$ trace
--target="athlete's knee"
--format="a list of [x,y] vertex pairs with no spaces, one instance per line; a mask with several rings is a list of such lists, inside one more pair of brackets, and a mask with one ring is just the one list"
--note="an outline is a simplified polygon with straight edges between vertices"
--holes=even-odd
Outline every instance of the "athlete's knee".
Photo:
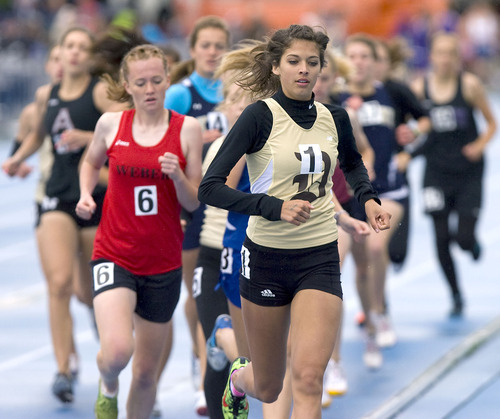
[[303,366],[299,368],[295,368],[292,372],[292,378],[293,382],[292,387],[295,389],[293,390],[301,393],[310,395],[315,394],[321,394],[322,390],[323,376],[324,372],[321,368],[314,366]]
[[142,388],[148,388],[157,384],[158,371],[158,363],[136,363],[133,367],[132,375],[134,380],[136,384]]
[[70,275],[55,274],[47,276],[48,291],[50,296],[55,298],[62,299],[68,299],[72,296],[73,290],[72,282]]
[[382,241],[374,241],[374,242],[370,244],[369,250],[370,256],[370,260],[378,260],[387,256],[388,250],[388,243],[386,243]]
[[283,386],[281,381],[273,380],[264,380],[261,382],[255,380],[255,388],[256,398],[265,403],[272,403],[276,401],[278,397],[281,392]]
[[133,346],[128,342],[124,342],[116,341],[111,345],[101,345],[101,356],[102,360],[108,369],[113,372],[118,372],[124,369],[128,364],[132,356],[133,352]]

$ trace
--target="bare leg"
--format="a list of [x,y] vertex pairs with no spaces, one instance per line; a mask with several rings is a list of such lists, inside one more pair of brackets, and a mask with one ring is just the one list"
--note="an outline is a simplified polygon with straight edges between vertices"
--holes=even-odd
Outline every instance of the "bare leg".
[[246,367],[234,372],[232,381],[237,390],[241,391],[266,403],[274,402],[281,391],[286,370],[287,348],[287,343],[290,321],[290,306],[276,307],[262,307],[242,298],[242,311],[245,324],[245,328],[248,338],[251,361]]
[[174,328],[173,323],[173,318],[167,324],[166,337],[166,341],[160,359],[160,365],[157,377],[158,384],[159,383],[164,370],[165,370],[168,360],[170,356],[173,345],[173,333]]
[[298,292],[292,302],[290,338],[293,405],[292,418],[297,419],[302,418],[306,419],[321,418],[321,403],[324,373],[334,347],[338,332],[342,310],[342,300],[337,296],[316,290],[307,289]]
[[157,373],[160,366],[161,355],[166,345],[166,340],[169,327],[168,323],[157,323],[146,320],[134,314],[135,338],[135,345],[132,369],[132,379],[127,404],[127,418],[132,419],[149,419],[155,401],[157,386]]
[[110,393],[115,393],[118,389],[118,378],[120,373],[128,364],[134,351],[134,330],[133,319],[136,302],[136,293],[127,288],[117,288],[100,293],[94,299],[95,312],[100,338],[100,349],[97,355],[97,363],[105,389]]
[[276,401],[272,403],[263,403],[262,407],[263,411],[263,419],[289,419],[292,406],[292,384],[291,379],[290,356],[290,339],[288,339],[287,352],[287,362],[286,371],[283,383],[283,388]]
[[404,209],[402,205],[394,201],[382,199],[382,204],[387,211],[392,214],[391,224],[396,227],[381,232],[377,234],[370,234],[367,238],[367,244],[370,268],[369,273],[371,284],[371,290],[373,298],[372,303],[372,310],[376,313],[381,314],[385,312],[386,297],[385,292],[385,284],[387,268],[389,263],[388,250],[389,240],[397,229],[397,226],[402,218]]
[[69,215],[57,211],[42,214],[40,226],[37,231],[38,246],[43,270],[47,281],[49,298],[49,315],[52,340],[58,371],[69,375],[69,354],[74,352],[73,333],[73,325],[70,310],[70,301],[73,290],[72,281],[75,257],[78,247],[78,234],[76,225]]

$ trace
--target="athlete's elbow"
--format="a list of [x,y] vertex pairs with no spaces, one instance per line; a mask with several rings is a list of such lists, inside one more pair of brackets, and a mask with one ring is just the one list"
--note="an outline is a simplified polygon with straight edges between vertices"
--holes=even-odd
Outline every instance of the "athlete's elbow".
[[210,186],[211,185],[206,182],[202,181],[199,186],[197,196],[199,201],[206,204],[209,204]]

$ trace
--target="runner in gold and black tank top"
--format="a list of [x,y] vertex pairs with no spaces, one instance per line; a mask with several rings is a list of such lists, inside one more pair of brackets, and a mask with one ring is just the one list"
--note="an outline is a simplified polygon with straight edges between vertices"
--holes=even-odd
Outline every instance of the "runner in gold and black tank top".
[[[324,33],[302,25],[293,25],[288,28],[279,30],[267,41],[229,53],[222,62],[220,71],[226,73],[233,69],[249,69],[244,75],[238,74],[238,84],[252,91],[257,98],[273,97],[248,106],[231,130],[200,185],[198,198],[207,204],[251,215],[242,254],[240,285],[243,314],[252,361],[240,357],[233,362],[222,403],[225,418],[246,418],[248,414],[247,394],[266,403],[275,401],[281,391],[286,366],[287,340],[290,332],[292,390],[294,415],[320,418],[323,375],[335,342],[341,314],[342,296],[334,205],[331,201],[331,180],[337,157],[356,196],[366,211],[369,220],[376,232],[389,228],[390,215],[381,207],[356,147],[347,113],[340,107],[322,105],[314,101],[312,90],[323,64],[328,38]],[[231,169],[245,153],[251,185],[251,194],[228,188],[225,182]]]

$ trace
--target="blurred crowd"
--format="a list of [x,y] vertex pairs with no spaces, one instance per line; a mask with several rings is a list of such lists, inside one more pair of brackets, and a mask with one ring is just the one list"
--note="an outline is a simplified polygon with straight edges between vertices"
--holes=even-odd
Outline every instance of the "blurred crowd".
[[[178,1],[172,0],[0,0],[0,105],[0,122],[4,128],[2,134],[8,138],[10,129],[22,107],[31,100],[34,92],[38,86],[46,81],[43,64],[50,46],[56,43],[66,28],[76,25],[84,26],[97,35],[106,31],[112,25],[138,30],[146,40],[157,45],[171,47],[178,51],[181,58],[188,56],[186,38],[194,21],[203,10],[203,0]],[[495,89],[500,79],[498,56],[500,36],[499,22],[500,0],[449,0],[448,10],[437,14],[423,9],[417,12],[400,13],[386,37],[404,46],[405,55],[402,61],[401,76],[408,80],[426,70],[430,36],[438,30],[460,33],[464,67],[476,74],[491,88]],[[343,12],[334,10],[328,12],[312,10],[303,14],[298,23],[320,25],[326,28],[334,46],[342,46],[342,42],[349,33],[349,23]],[[228,22],[234,43],[245,38],[260,39],[274,29],[269,19],[253,17],[244,21],[239,17],[223,16]],[[382,4],[380,13],[385,13]],[[364,31],[370,33],[368,26]]]

